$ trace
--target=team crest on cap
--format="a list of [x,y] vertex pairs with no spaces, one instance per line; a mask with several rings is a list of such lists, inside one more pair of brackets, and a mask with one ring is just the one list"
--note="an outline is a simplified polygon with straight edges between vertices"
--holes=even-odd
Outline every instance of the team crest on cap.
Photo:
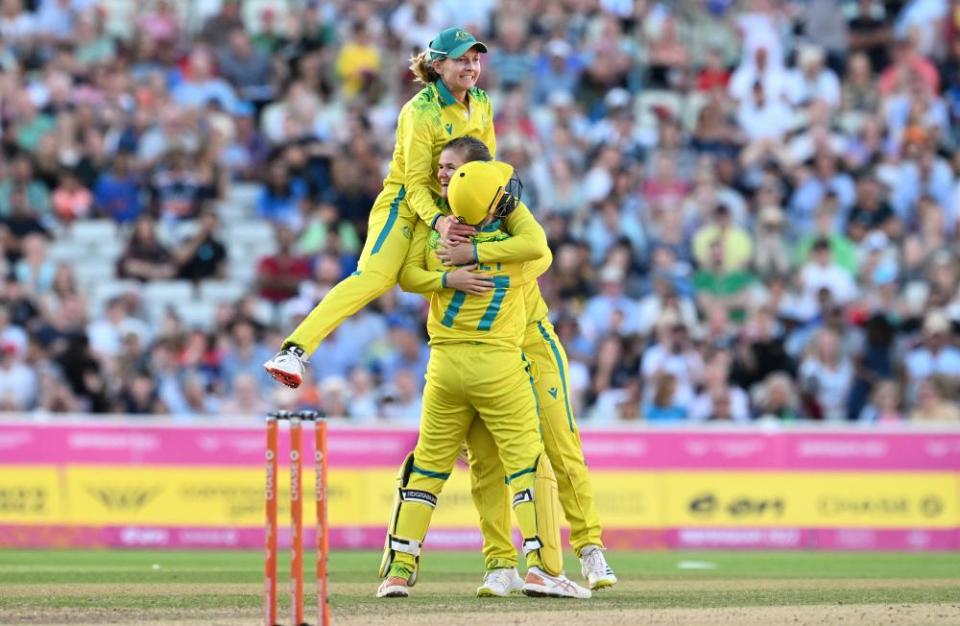
[[454,38],[458,41],[462,41],[468,39],[468,35],[465,31],[461,30],[457,30],[454,35]]

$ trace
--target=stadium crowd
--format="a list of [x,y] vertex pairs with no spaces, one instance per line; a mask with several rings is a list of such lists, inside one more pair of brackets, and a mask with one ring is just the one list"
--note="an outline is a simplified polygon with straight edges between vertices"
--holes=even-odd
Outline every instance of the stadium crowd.
[[[347,322],[312,356],[309,382],[296,391],[280,387],[261,370],[283,337],[337,280],[352,271],[392,147],[398,107],[417,90],[406,63],[439,30],[458,23],[489,44],[480,83],[495,102],[498,157],[518,167],[525,199],[546,229],[556,261],[540,283],[570,360],[567,383],[582,424],[769,420],[845,422],[960,421],[960,232],[960,43],[949,0],[325,0],[181,0],[1,0],[0,5],[0,268],[0,411],[172,414],[179,420],[308,406],[364,424],[388,418],[416,423],[427,356],[422,299],[395,290]],[[81,232],[95,233],[92,246],[74,245]]]

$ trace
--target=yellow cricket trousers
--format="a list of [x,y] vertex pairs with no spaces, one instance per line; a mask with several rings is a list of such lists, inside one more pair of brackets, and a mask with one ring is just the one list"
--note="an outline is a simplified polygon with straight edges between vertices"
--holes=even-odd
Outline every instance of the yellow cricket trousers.
[[355,272],[335,285],[286,339],[283,345],[295,344],[303,348],[308,355],[313,353],[322,341],[346,319],[393,287],[406,256],[418,217],[405,202],[405,187],[392,185],[384,188],[378,196],[369,214],[367,237]]
[[[531,363],[536,394],[539,400],[543,445],[557,478],[560,502],[571,531],[570,542],[577,555],[585,545],[603,545],[600,521],[594,502],[594,496],[568,394],[569,368],[566,354],[548,319],[528,325],[523,346],[524,353]],[[504,480],[504,469],[497,467],[496,443],[483,422],[479,420],[472,425],[467,437],[470,460],[472,494],[479,514],[484,543],[483,550],[487,569],[517,566],[517,556],[511,537],[510,495]]]
[[[509,490],[516,494],[532,488],[539,458],[544,450],[538,428],[536,399],[529,374],[528,362],[521,351],[476,343],[433,345],[427,370],[419,437],[413,456],[413,463],[406,489],[415,492],[419,490],[438,496],[451,472],[465,437],[473,424],[482,421],[492,442],[491,455],[503,492]],[[397,536],[420,541],[425,536],[432,507],[413,503],[404,505],[396,521],[395,532]],[[538,527],[533,502],[518,504],[515,509],[523,537],[537,537]],[[527,555],[527,565],[540,567],[539,554],[535,551]],[[413,566],[413,557],[399,553],[396,558]],[[507,513],[509,517],[510,502],[506,501]]]

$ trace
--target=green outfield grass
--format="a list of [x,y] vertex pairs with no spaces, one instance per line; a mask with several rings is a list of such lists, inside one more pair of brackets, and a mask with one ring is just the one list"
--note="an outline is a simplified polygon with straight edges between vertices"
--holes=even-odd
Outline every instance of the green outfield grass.
[[[584,603],[518,597],[505,600],[477,600],[472,594],[482,575],[482,559],[475,553],[430,553],[426,558],[421,581],[410,600],[380,600],[373,598],[379,554],[371,552],[338,552],[331,556],[332,605],[335,617],[349,623],[412,623],[428,614],[453,615],[469,624],[471,615],[488,617],[494,612],[510,613],[510,623],[525,623],[525,612],[584,610],[622,617],[636,611],[686,608],[707,610],[734,607],[774,607],[808,605],[937,605],[947,612],[947,620],[931,617],[931,623],[960,623],[960,554],[753,552],[613,552],[608,555],[622,583]],[[257,623],[261,603],[262,553],[254,552],[74,551],[0,551],[0,624],[105,623]],[[286,576],[281,575],[280,602],[286,608]],[[579,568],[571,559],[567,571],[579,580]],[[950,610],[956,609],[957,622],[950,622]]]

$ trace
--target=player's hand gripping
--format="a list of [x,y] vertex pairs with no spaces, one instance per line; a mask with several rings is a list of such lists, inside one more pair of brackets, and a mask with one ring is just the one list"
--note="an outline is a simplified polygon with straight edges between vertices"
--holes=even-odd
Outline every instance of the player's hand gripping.
[[481,295],[495,287],[492,279],[489,275],[473,272],[477,265],[475,264],[460,267],[446,274],[446,287],[456,289],[462,291],[470,295]]
[[440,217],[435,224],[435,230],[440,234],[443,241],[447,244],[469,243],[470,237],[476,234],[476,229],[472,226],[460,223],[453,215]]
[[441,244],[437,249],[436,254],[444,265],[453,266],[462,266],[468,264],[475,264],[477,260],[474,247],[471,243],[461,244],[448,244],[442,241]]

